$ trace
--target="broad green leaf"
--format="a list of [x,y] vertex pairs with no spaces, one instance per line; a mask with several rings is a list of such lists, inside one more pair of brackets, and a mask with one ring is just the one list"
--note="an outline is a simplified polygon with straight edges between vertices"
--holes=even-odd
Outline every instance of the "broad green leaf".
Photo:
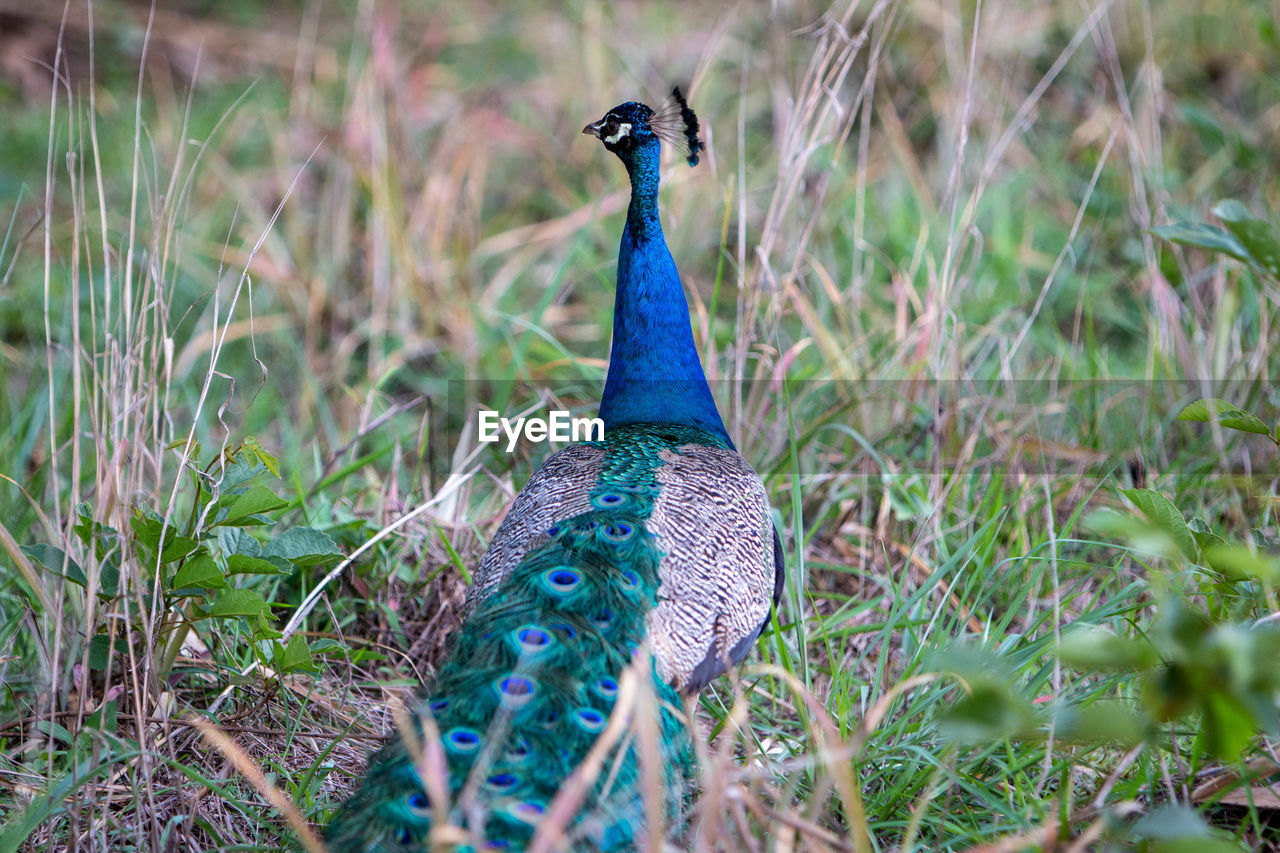
[[223,573],[209,554],[202,554],[187,562],[178,572],[171,583],[174,590],[190,588],[213,589],[226,589],[228,585]]
[[1244,545],[1223,543],[1209,546],[1205,551],[1205,557],[1209,566],[1231,580],[1254,580],[1273,585],[1280,581],[1280,565],[1277,560],[1262,552]]
[[105,634],[97,634],[90,640],[88,661],[91,669],[101,671],[107,666],[110,647],[110,638]]
[[227,557],[228,572],[234,574],[248,574],[279,575],[290,574],[294,568],[286,561],[280,560],[274,561],[242,554],[233,554]]
[[[110,640],[106,632],[94,635],[90,640],[89,647],[89,665],[91,669],[101,671],[107,666],[110,647]],[[118,657],[125,655],[128,649],[128,643],[122,632],[115,639],[115,650]]]
[[1134,504],[1148,521],[1171,538],[1174,543],[1188,559],[1194,559],[1197,552],[1196,543],[1181,514],[1173,504],[1161,493],[1153,490],[1136,488],[1121,490],[1122,494]]
[[100,597],[107,598],[114,598],[118,594],[119,582],[119,567],[115,559],[104,559],[100,565],[99,572]]
[[1122,637],[1106,627],[1085,624],[1073,627],[1064,635],[1058,647],[1058,656],[1063,662],[1082,669],[1096,671],[1136,671],[1148,669],[1157,663],[1158,655],[1147,640]]
[[244,454],[238,454],[226,467],[223,475],[222,484],[223,491],[232,491],[242,487],[252,480],[268,470],[264,464],[255,457]]
[[1237,761],[1256,733],[1252,713],[1231,695],[1221,691],[1212,691],[1205,697],[1203,718],[1197,738],[1197,742],[1201,749],[1225,761]]
[[73,528],[80,540],[93,548],[93,552],[99,563],[99,574],[100,596],[107,599],[114,598],[118,592],[119,575],[118,560],[119,534],[115,528],[99,523],[92,518],[92,508],[88,503],[82,502],[75,507],[75,513],[78,519]]
[[239,588],[226,590],[216,598],[206,613],[206,617],[254,617],[269,614],[269,609],[267,604],[260,594],[251,590]]
[[975,743],[1027,734],[1034,726],[1034,716],[1026,700],[1011,691],[994,684],[976,684],[956,702],[944,710],[938,721],[938,730],[943,737],[954,742]]
[[253,557],[259,556],[261,552],[261,546],[257,539],[245,529],[241,527],[226,526],[218,528],[216,535],[219,549],[224,555],[241,554]]
[[[160,561],[165,564],[171,563],[192,553],[198,545],[196,540],[178,534],[172,522],[166,526],[163,520],[152,513],[144,515],[135,515],[131,520],[137,541],[153,552],[161,549]],[[163,535],[163,549],[160,548]]]
[[258,615],[253,629],[255,638],[261,640],[274,640],[283,637],[282,632],[276,628],[269,612],[264,612]]
[[1225,539],[1211,529],[1206,521],[1197,515],[1187,520],[1187,529],[1191,532],[1202,552],[1209,547],[1224,543]]
[[1235,200],[1225,200],[1220,202],[1213,208],[1212,213],[1226,224],[1227,228],[1247,250],[1251,256],[1251,262],[1274,277],[1280,277],[1280,244],[1277,244],[1272,226],[1267,222],[1254,218],[1243,204]]
[[1224,400],[1212,398],[1203,398],[1187,405],[1177,417],[1178,420],[1201,422],[1209,422],[1216,421],[1225,427],[1251,433],[1269,435],[1271,430],[1260,419]]
[[280,498],[270,489],[262,485],[254,485],[242,494],[225,498],[226,513],[219,523],[228,525],[261,524],[260,520],[252,518],[252,516],[287,506],[288,502]]
[[1211,837],[1207,838],[1187,838],[1160,840],[1152,843],[1147,850],[1151,853],[1241,853],[1244,849],[1239,844],[1224,838]]
[[1249,251],[1233,234],[1218,227],[1202,223],[1184,221],[1150,228],[1151,233],[1170,242],[1202,249],[1214,253],[1227,255],[1238,260],[1248,262],[1251,258]]
[[82,568],[61,549],[47,544],[21,545],[20,550],[29,557],[39,563],[51,572],[64,578],[82,587],[87,587],[87,578]]
[[274,661],[277,670],[282,673],[305,671],[310,672],[319,672],[319,668],[315,664],[305,638],[295,633],[284,646],[274,642]]
[[346,646],[334,639],[329,637],[323,637],[316,640],[310,644],[310,650],[313,655],[340,655],[345,656],[350,653]]
[[96,521],[92,518],[92,506],[86,502],[80,502],[75,508],[75,512],[78,519],[73,528],[81,540],[86,544],[94,544],[110,547],[118,536],[118,531],[114,528]]
[[280,470],[278,460],[271,454],[262,447],[255,437],[245,437],[244,444],[245,449],[255,457],[278,479],[280,478]]
[[1151,721],[1128,704],[1112,700],[1102,700],[1083,707],[1076,706],[1065,708],[1057,715],[1055,722],[1056,736],[1068,741],[1087,744],[1114,743],[1126,749],[1144,741]]
[[1192,533],[1197,543],[1201,547],[1202,551],[1212,546],[1224,544],[1225,540],[1210,528],[1204,520],[1198,517],[1194,517],[1187,521],[1188,528]]
[[112,733],[116,731],[117,727],[118,712],[117,701],[113,699],[105,702],[86,719],[85,727],[104,732]]
[[1198,813],[1190,807],[1179,804],[1167,804],[1158,807],[1135,822],[1132,828],[1134,837],[1144,839],[1207,838],[1212,836],[1211,830]]
[[327,534],[309,527],[296,527],[285,531],[271,539],[263,548],[261,554],[262,558],[275,557],[282,558],[295,565],[304,567],[329,562],[343,555],[334,542]]

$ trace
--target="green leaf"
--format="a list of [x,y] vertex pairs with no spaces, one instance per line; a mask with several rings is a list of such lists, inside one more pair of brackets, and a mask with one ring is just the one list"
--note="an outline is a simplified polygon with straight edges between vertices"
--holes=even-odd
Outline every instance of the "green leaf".
[[254,591],[240,588],[234,588],[226,591],[219,595],[208,609],[204,618],[213,618],[242,617],[247,618],[269,614],[269,607],[261,595]]
[[117,701],[113,699],[105,702],[86,719],[85,726],[99,731],[111,733],[117,730],[118,711]]
[[117,562],[113,559],[101,561],[99,572],[100,597],[108,599],[114,598],[118,595],[119,581],[119,568]]
[[1273,234],[1273,229],[1269,223],[1252,217],[1245,205],[1235,200],[1225,200],[1218,203],[1212,210],[1213,215],[1223,221],[1231,233],[1248,251],[1251,264],[1260,268],[1274,277],[1280,278],[1280,247]]
[[261,553],[262,558],[277,557],[286,560],[295,565],[303,567],[330,562],[342,556],[333,539],[323,532],[307,527],[296,527],[285,531],[272,539],[263,549]]
[[271,560],[240,554],[234,554],[227,557],[228,574],[288,575],[293,571],[293,566],[286,561],[278,559]]
[[1251,260],[1250,252],[1234,235],[1218,227],[1202,223],[1183,221],[1168,225],[1154,227],[1149,230],[1157,236],[1171,242],[1205,250],[1217,254],[1224,254],[1236,259],[1247,262]]
[[153,552],[159,550],[161,563],[166,564],[176,561],[192,553],[198,545],[196,540],[178,534],[171,521],[166,527],[162,519],[151,514],[134,516],[131,520],[137,542]]
[[249,458],[244,454],[238,454],[226,467],[223,474],[222,485],[224,492],[228,492],[238,489],[268,470],[264,464],[256,458]]
[[1188,838],[1161,840],[1152,843],[1149,848],[1149,853],[1241,853],[1242,849],[1240,845],[1224,838],[1212,837],[1208,838]]
[[1149,839],[1169,839],[1206,838],[1212,837],[1211,831],[1200,815],[1193,809],[1187,806],[1176,804],[1162,805],[1136,821],[1132,828],[1133,834],[1136,838]]
[[1153,490],[1136,488],[1123,490],[1120,492],[1133,503],[1147,520],[1158,529],[1167,534],[1187,559],[1194,559],[1197,552],[1197,544],[1180,512],[1162,493]]
[[280,470],[278,460],[263,448],[255,437],[250,436],[245,438],[244,443],[245,450],[257,459],[278,479],[280,478]]
[[1201,422],[1217,422],[1226,428],[1257,434],[1270,435],[1270,430],[1260,419],[1224,400],[1213,398],[1204,398],[1187,405],[1177,417],[1178,420]]
[[283,637],[283,633],[279,630],[275,628],[274,623],[270,616],[269,611],[259,614],[253,627],[254,637],[260,640],[273,640]]
[[315,664],[305,639],[301,635],[295,634],[289,640],[287,644],[283,646],[277,642],[273,644],[275,666],[277,670],[282,673],[306,671],[307,672],[319,672],[319,668]]
[[954,704],[944,710],[938,720],[938,731],[945,739],[961,743],[979,743],[1002,738],[1027,734],[1033,726],[1033,714],[1026,700],[999,684],[976,684]]
[[1188,528],[1192,533],[1197,543],[1201,547],[1202,551],[1212,546],[1225,544],[1225,540],[1210,528],[1204,520],[1198,517],[1194,517],[1187,521]]
[[322,637],[310,644],[310,650],[313,655],[336,655],[347,656],[349,652],[346,646],[334,639],[329,637]]
[[92,518],[92,506],[86,502],[81,502],[75,506],[75,514],[79,520],[74,524],[73,529],[86,545],[99,544],[113,545],[118,535],[118,531],[114,528],[96,521]]
[[268,512],[287,506],[288,502],[280,498],[270,489],[262,485],[254,485],[241,494],[223,498],[226,507],[225,516],[217,523],[229,525],[262,524],[261,520],[252,517],[258,514]]
[[1239,758],[1254,736],[1255,732],[1254,718],[1247,708],[1232,696],[1222,691],[1212,691],[1205,697],[1203,717],[1197,739],[1198,746],[1203,750],[1225,761],[1235,761]]
[[20,550],[29,557],[39,563],[52,573],[83,587],[87,587],[87,578],[82,568],[61,549],[47,544],[21,545]]
[[222,571],[209,554],[202,554],[187,562],[178,572],[172,582],[172,590],[191,588],[212,589],[228,589],[228,584]]
[[[111,646],[108,634],[104,632],[94,635],[90,640],[88,661],[91,669],[100,671],[106,668],[108,661],[108,655]],[[128,649],[127,639],[121,634],[116,637],[115,644],[115,650],[118,657],[126,654]]]
[[1129,704],[1113,700],[1101,700],[1084,707],[1076,706],[1065,708],[1057,715],[1055,723],[1055,734],[1066,741],[1087,744],[1111,743],[1127,749],[1143,741],[1150,726],[1150,720]]
[[1232,544],[1216,544],[1206,548],[1205,557],[1209,566],[1232,581],[1255,580],[1274,585],[1280,580],[1280,567],[1275,559],[1257,550],[1244,545]]
[[1158,655],[1149,642],[1143,639],[1126,638],[1103,626],[1085,624],[1074,626],[1066,632],[1058,646],[1058,656],[1065,663],[1088,671],[1141,671],[1154,666],[1158,661]]
[[219,549],[224,555],[241,554],[253,557],[259,556],[261,552],[261,546],[257,539],[244,528],[227,526],[218,528],[216,535]]

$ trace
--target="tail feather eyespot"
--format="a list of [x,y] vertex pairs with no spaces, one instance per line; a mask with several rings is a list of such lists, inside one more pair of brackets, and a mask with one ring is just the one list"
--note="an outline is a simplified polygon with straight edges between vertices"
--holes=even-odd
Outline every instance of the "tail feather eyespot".
[[607,541],[614,543],[620,543],[625,542],[631,539],[635,532],[634,526],[626,522],[619,521],[603,526],[600,531],[600,536]]
[[511,790],[520,783],[520,777],[516,774],[508,772],[500,772],[489,775],[486,779],[485,784],[491,791],[504,792]]
[[565,639],[571,641],[577,637],[577,630],[571,625],[564,623],[555,623],[550,626],[550,629],[560,635]]
[[604,714],[594,708],[584,707],[576,710],[573,718],[575,723],[580,727],[591,733],[596,733],[602,730],[605,726],[607,719]]
[[534,823],[539,819],[545,810],[545,805],[534,801],[517,801],[510,804],[505,812],[512,817],[524,823]]
[[548,570],[542,574],[542,586],[556,596],[565,596],[577,589],[582,582],[582,575],[571,567],[561,566]]
[[553,639],[550,633],[535,625],[525,625],[514,630],[511,635],[517,649],[523,654],[536,655],[544,652],[553,644]]
[[629,498],[619,490],[599,493],[591,499],[593,506],[602,509],[615,509],[626,503]]
[[410,792],[405,799],[405,804],[409,811],[416,816],[423,817],[429,816],[430,812],[430,798],[422,791],[416,790]]
[[505,707],[515,709],[527,705],[534,697],[537,692],[538,686],[535,680],[526,676],[514,675],[508,675],[497,680],[496,685],[500,700]]
[[482,741],[480,733],[468,727],[459,726],[446,731],[444,738],[444,743],[446,750],[456,755],[472,755],[480,748]]
[[598,629],[602,631],[606,630],[613,625],[614,615],[612,610],[606,607],[599,610],[596,614],[591,617],[592,624]]

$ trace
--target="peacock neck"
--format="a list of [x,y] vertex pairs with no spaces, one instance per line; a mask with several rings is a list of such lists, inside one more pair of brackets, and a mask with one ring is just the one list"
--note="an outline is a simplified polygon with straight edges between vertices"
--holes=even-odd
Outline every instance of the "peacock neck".
[[705,430],[732,445],[716,408],[693,339],[688,308],[677,269],[666,244],[658,215],[658,173],[656,144],[650,157],[640,150],[627,164],[632,186],[632,195],[620,245],[611,356],[600,412],[606,431],[618,426],[643,423],[684,425]]

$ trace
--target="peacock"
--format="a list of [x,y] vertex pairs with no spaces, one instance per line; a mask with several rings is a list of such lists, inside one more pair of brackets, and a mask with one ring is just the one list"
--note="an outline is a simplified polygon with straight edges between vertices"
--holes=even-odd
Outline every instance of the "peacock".
[[658,111],[636,101],[620,104],[583,129],[623,162],[632,190],[619,250],[611,353],[600,408],[605,438],[566,447],[551,455],[519,493],[484,554],[468,591],[466,620],[408,726],[372,757],[357,792],[341,806],[326,832],[330,851],[525,850],[558,793],[612,723],[626,671],[639,684],[661,760],[645,759],[641,736],[615,737],[596,773],[586,775],[579,808],[561,822],[554,849],[635,850],[648,835],[653,778],[661,778],[661,818],[676,826],[690,787],[693,748],[679,704],[744,657],[769,619],[784,584],[783,550],[761,479],[736,450],[716,407],[696,349],[682,285],[660,224],[658,204],[660,143],[677,145],[692,167],[699,159],[698,119],[677,87]]

